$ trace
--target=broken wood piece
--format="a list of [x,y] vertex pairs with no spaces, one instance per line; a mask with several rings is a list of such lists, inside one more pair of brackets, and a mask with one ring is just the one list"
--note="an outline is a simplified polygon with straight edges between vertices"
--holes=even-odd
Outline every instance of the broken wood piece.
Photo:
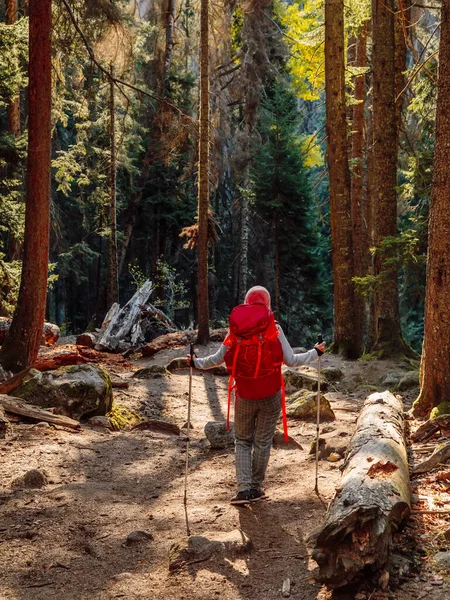
[[438,466],[442,463],[446,463],[450,458],[450,442],[445,444],[438,446],[430,457],[419,464],[414,466],[411,472],[412,474],[425,473]]
[[372,394],[366,399],[357,422],[357,427],[348,447],[345,460],[342,481],[328,509],[324,526],[317,534],[313,556],[319,566],[319,580],[332,588],[344,586],[370,565],[380,570],[387,561],[393,534],[404,524],[410,513],[410,486],[406,447],[404,437],[404,419],[402,401],[388,391]]
[[80,424],[78,421],[62,415],[57,415],[27,403],[17,398],[0,394],[0,405],[8,411],[12,413],[27,417],[39,421],[43,421],[62,426],[75,429],[80,429]]
[[129,387],[129,382],[120,380],[111,380],[111,384],[112,388],[124,389],[128,389]]
[[171,434],[179,436],[181,432],[180,428],[175,424],[161,420],[157,419],[150,419],[141,422],[131,427],[131,431],[140,430],[149,430],[158,431],[164,433]]
[[282,596],[286,598],[290,596],[290,591],[291,587],[290,578],[286,578],[283,582],[282,589]]
[[118,351],[127,349],[127,345],[135,346],[141,335],[141,329],[139,323],[141,316],[141,306],[145,304],[148,300],[152,291],[152,284],[148,279],[142,286],[125,305],[122,309],[118,310],[113,305],[114,309],[110,309],[107,316],[109,323],[106,327],[102,326],[98,341],[95,348],[99,350],[103,350]]
[[443,434],[450,431],[450,415],[442,415],[440,416],[429,420],[422,424],[411,437],[414,442],[420,442],[425,441],[432,437],[434,434],[440,430]]
[[40,353],[36,359],[33,365],[34,368],[40,371],[44,371],[53,370],[63,366],[82,364],[88,363],[88,360],[81,354],[80,349],[75,346],[66,347],[62,346],[56,346],[50,350],[46,350]]
[[31,368],[26,368],[15,375],[4,381],[0,383],[0,394],[7,394],[15,389],[20,386],[26,376],[30,371]]

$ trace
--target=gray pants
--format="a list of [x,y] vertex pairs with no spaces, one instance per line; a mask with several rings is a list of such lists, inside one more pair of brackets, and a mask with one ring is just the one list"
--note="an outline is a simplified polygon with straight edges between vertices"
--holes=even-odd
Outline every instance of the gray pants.
[[240,398],[236,393],[234,423],[236,440],[235,444],[236,462],[236,475],[238,491],[246,491],[252,488],[262,489],[276,425],[280,416],[281,404],[281,389],[276,395],[257,400],[251,400]]

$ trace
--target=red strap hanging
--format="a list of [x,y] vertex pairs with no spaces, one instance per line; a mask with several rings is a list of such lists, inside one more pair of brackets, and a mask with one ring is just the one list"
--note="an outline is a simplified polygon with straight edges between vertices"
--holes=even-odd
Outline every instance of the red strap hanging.
[[236,388],[236,384],[234,379],[235,375],[236,365],[238,356],[241,346],[241,341],[242,340],[238,339],[232,366],[232,371],[229,378],[228,387],[228,400],[227,411],[226,430],[230,430],[230,416],[231,396],[232,390]]
[[283,426],[284,436],[284,441],[287,442],[289,438],[288,437],[288,428],[287,421],[286,406],[286,402],[285,385],[283,377],[281,373],[281,389],[282,399],[281,397],[282,413]]

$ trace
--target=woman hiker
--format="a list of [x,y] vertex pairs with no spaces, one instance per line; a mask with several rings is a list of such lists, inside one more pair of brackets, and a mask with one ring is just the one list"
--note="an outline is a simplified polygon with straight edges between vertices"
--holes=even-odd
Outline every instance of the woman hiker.
[[[325,352],[325,342],[318,344],[310,351],[300,354],[294,353],[279,324],[274,321],[273,314],[270,310],[270,295],[266,288],[258,285],[248,290],[243,303],[231,311],[229,333],[217,352],[204,358],[193,358],[193,367],[200,369],[209,369],[225,362],[230,373],[227,424],[229,429],[229,418],[231,390],[236,389],[234,414],[237,493],[231,500],[231,504],[243,505],[265,499],[263,484],[277,422],[282,408],[285,438],[287,441],[287,429],[284,396],[284,383],[281,373],[282,362],[291,367],[307,364]],[[190,365],[191,356],[187,357]]]

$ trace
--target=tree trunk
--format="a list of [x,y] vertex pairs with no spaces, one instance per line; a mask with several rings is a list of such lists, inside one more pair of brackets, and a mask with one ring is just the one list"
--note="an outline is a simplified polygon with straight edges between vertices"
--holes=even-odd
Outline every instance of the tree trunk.
[[381,568],[387,561],[393,534],[403,525],[410,513],[410,491],[409,472],[404,434],[403,406],[401,401],[389,392],[371,394],[365,402],[357,422],[357,428],[348,448],[341,483],[328,509],[325,524],[317,537],[313,558],[319,565],[320,572],[319,579],[334,588],[346,585],[369,565]]
[[395,27],[395,84],[396,106],[396,125],[398,138],[402,130],[402,114],[405,103],[405,94],[400,95],[405,86],[405,72],[407,68],[406,62],[407,54],[407,48],[408,30],[410,27],[410,0],[396,0]]
[[[109,227],[108,254],[107,287],[106,293],[107,297],[107,306],[108,310],[114,303],[119,303],[118,267],[117,256],[117,233],[116,210],[116,152],[115,129],[115,97],[114,82],[110,80],[110,99],[109,103],[110,119],[109,127],[110,129],[110,161],[109,170],[110,182]],[[111,76],[114,76],[114,68],[111,64]]]
[[249,200],[244,190],[241,194],[241,209],[240,214],[241,218],[240,227],[240,236],[239,245],[240,249],[239,264],[239,295],[238,297],[239,303],[243,303],[248,286],[248,258],[249,236]]
[[325,7],[325,73],[327,140],[327,157],[330,186],[330,201],[332,244],[332,256],[334,280],[334,341],[333,348],[335,352],[341,352],[348,357],[357,358],[361,352],[356,333],[359,329],[354,308],[355,293],[352,279],[354,275],[350,191],[350,175],[348,161],[345,93],[343,0],[326,0]]
[[[397,199],[396,195],[397,173],[397,144],[398,140],[396,123],[395,82],[395,63],[394,0],[373,0],[372,14],[373,38],[372,68],[373,96],[373,152],[371,193],[374,210],[374,244],[378,249],[384,239],[397,234]],[[374,305],[375,313],[375,330],[376,340],[373,349],[379,352],[384,357],[401,352],[406,354],[408,349],[401,336],[398,296],[398,276],[396,268],[388,267],[388,255],[377,254],[375,258],[375,276],[384,275],[383,283],[377,288]]]
[[164,86],[167,91],[169,87],[168,82],[172,60],[172,57],[174,45],[174,32],[175,28],[176,6],[176,0],[167,0],[167,7],[165,16],[166,28],[166,40],[164,60]]
[[448,148],[450,141],[450,71],[448,67],[450,59],[450,0],[443,0],[442,5],[440,42],[439,51],[439,69],[432,195],[430,210],[424,329],[424,337],[421,367],[421,387],[419,397],[413,406],[413,415],[418,416],[428,415],[433,407],[449,401],[450,395],[450,256],[449,248],[450,232],[450,213],[448,202],[450,191],[450,164],[448,158]]
[[[17,138],[20,134],[20,96],[16,97],[16,98],[9,100],[7,107],[7,124],[8,132]],[[17,21],[17,0],[6,0],[6,24],[11,25]]]
[[51,0],[29,0],[29,102],[28,147],[26,197],[25,239],[21,281],[18,302],[10,329],[3,345],[0,357],[6,369],[17,370],[30,366],[38,355],[45,315],[48,269],[50,214],[50,170],[51,134]]
[[[352,132],[351,155],[353,166],[351,181],[351,206],[353,233],[352,237],[354,264],[354,275],[359,278],[367,275],[369,267],[368,220],[367,199],[364,195],[363,183],[365,155],[365,122],[364,113],[365,109],[366,77],[364,73],[355,77],[354,86],[354,95],[355,103],[352,112]],[[367,67],[367,22],[365,22],[355,37],[355,67]],[[355,301],[354,308],[359,329],[357,333],[358,337],[358,347],[363,348],[364,333],[366,329],[365,299],[359,294],[355,293]]]
[[198,334],[197,343],[206,344],[209,340],[209,310],[208,287],[208,214],[210,209],[209,196],[210,133],[209,111],[209,9],[208,0],[201,0],[200,31],[200,106],[199,129],[199,157],[198,180]]

